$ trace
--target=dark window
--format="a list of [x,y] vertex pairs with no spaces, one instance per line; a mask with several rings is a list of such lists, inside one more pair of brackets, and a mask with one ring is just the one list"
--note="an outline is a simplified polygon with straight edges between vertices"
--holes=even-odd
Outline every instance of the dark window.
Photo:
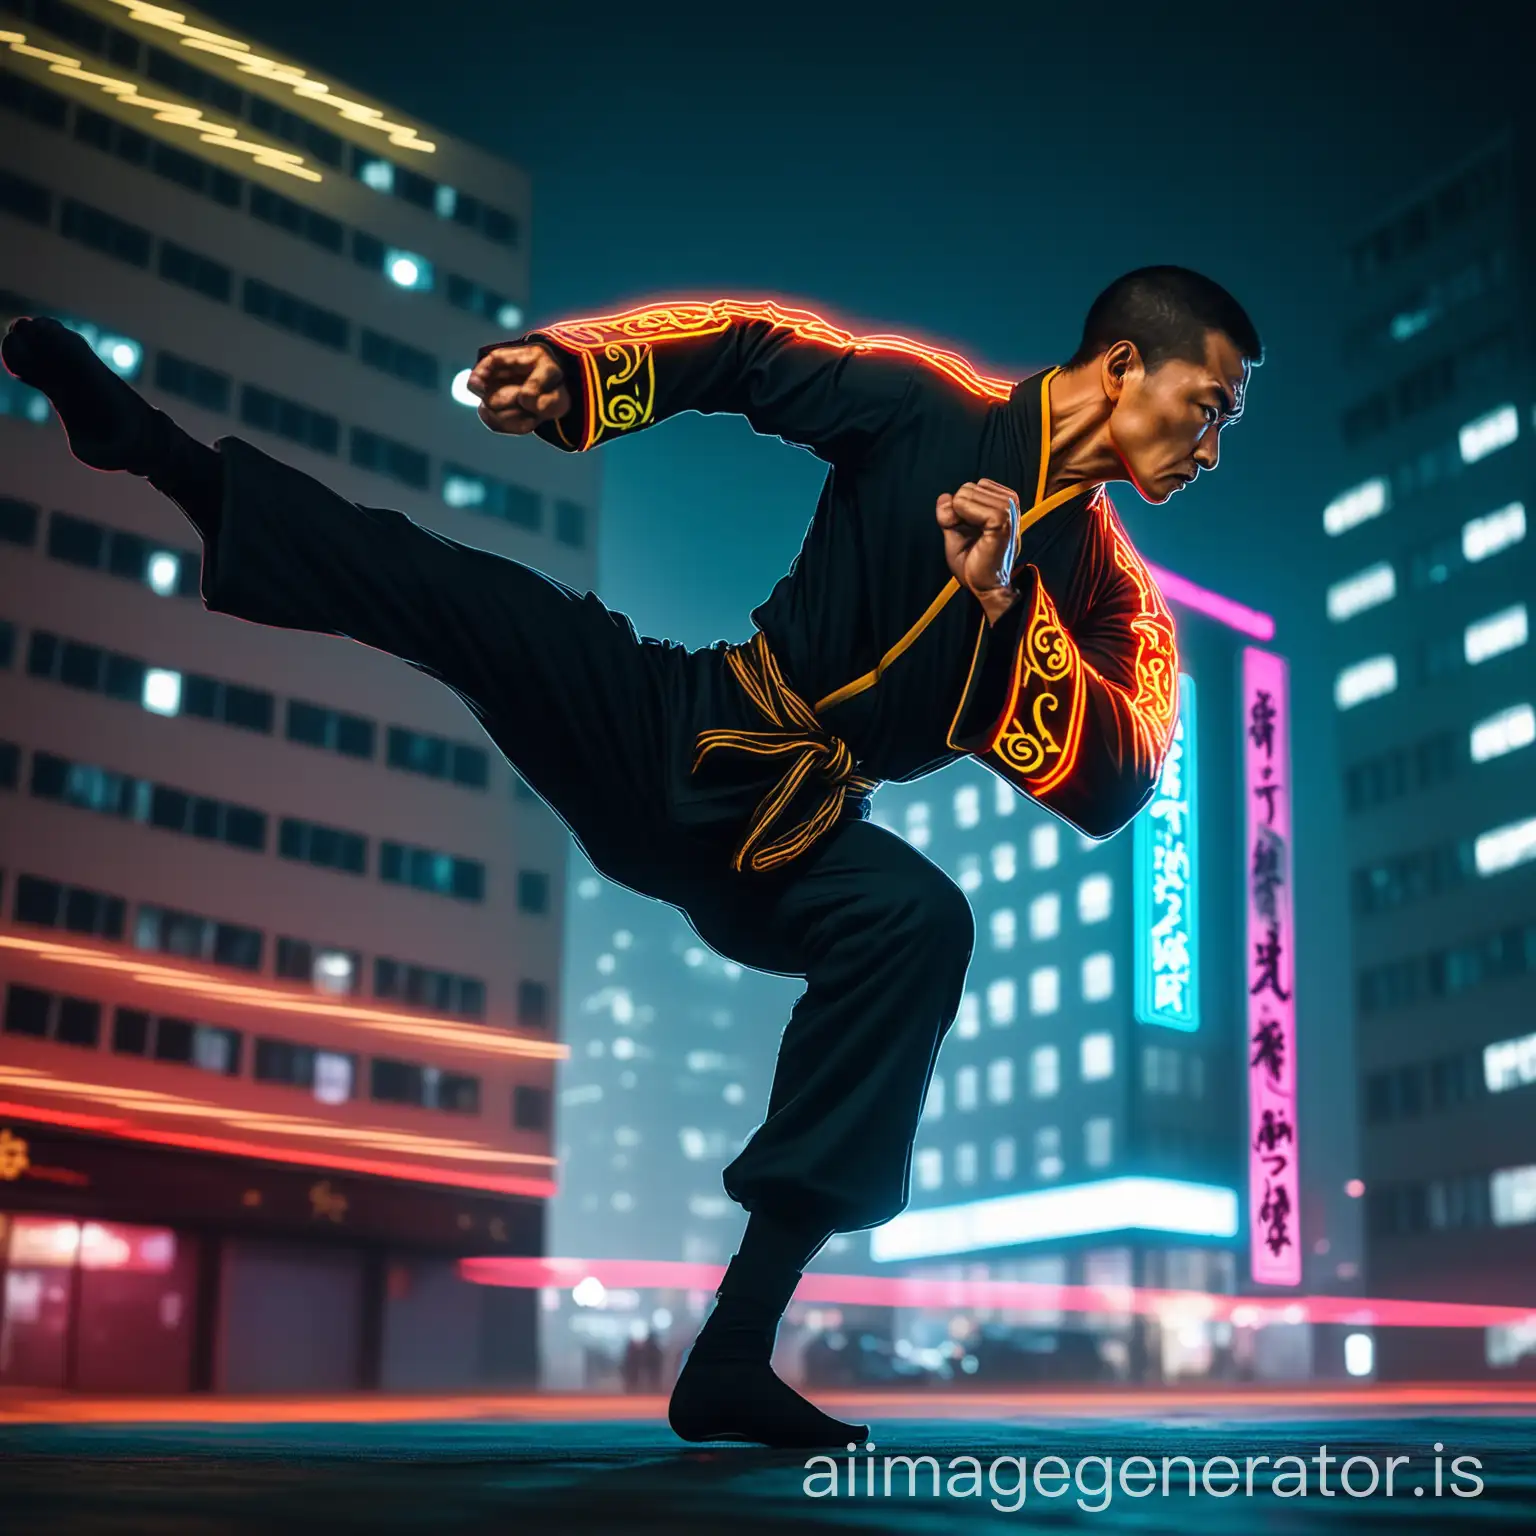
[[52,1001],[52,994],[12,982],[7,988],[4,1026],[5,1032],[46,1038]]
[[426,454],[385,437],[354,427],[351,432],[351,462],[355,465],[389,476],[419,489],[427,489],[429,482],[429,459]]
[[243,385],[241,391],[241,420],[247,424],[276,434],[320,452],[334,455],[339,449],[340,425],[336,418],[267,392],[251,385]]
[[120,1007],[115,1009],[112,1048],[116,1053],[147,1055],[150,1017],[146,1011]]
[[546,873],[530,870],[519,870],[517,881],[517,898],[519,909],[530,913],[543,914],[548,911],[549,893],[549,877]]
[[487,788],[489,779],[489,755],[482,749],[455,743],[452,749],[452,767],[451,776],[455,782],[470,787]]
[[545,1028],[548,1023],[548,989],[544,983],[526,979],[519,982],[517,1005],[517,1020],[520,1025],[531,1028]]
[[1368,1123],[1384,1123],[1392,1118],[1393,1108],[1393,1076],[1385,1071],[1369,1074],[1365,1081],[1365,1117]]
[[265,188],[252,184],[250,199],[250,211],[253,216],[334,253],[341,253],[344,243],[344,227],[336,221]]
[[582,505],[566,500],[558,500],[555,504],[555,536],[559,542],[578,548],[584,547],[586,540],[586,513]]
[[383,272],[386,250],[384,243],[376,238],[361,231],[352,231],[352,248],[354,260],[360,265],[374,271]]
[[65,98],[41,85],[5,71],[0,71],[0,106],[25,116],[51,129],[60,130],[64,128],[67,116],[67,103]]
[[397,376],[421,387],[435,390],[439,384],[439,363],[431,354],[366,328],[361,331],[359,356],[365,364]]
[[346,755],[371,760],[375,753],[375,727],[373,722],[353,715],[339,713],[335,716],[336,724],[336,751]]
[[550,1123],[550,1095],[548,1090],[540,1087],[525,1085],[518,1085],[513,1088],[512,1121],[516,1129],[540,1132],[548,1131]]
[[0,540],[28,547],[35,543],[40,522],[41,510],[36,504],[7,496],[0,496]]
[[517,222],[510,214],[487,206],[482,209],[481,231],[486,237],[500,244],[509,245],[515,244],[517,237]]
[[98,1002],[79,998],[61,997],[53,1038],[60,1042],[95,1049],[100,1041],[101,1006]]
[[350,327],[348,321],[337,313],[318,307],[299,297],[248,277],[242,287],[242,308],[249,314],[317,343],[339,351],[346,351],[350,344]]
[[156,356],[154,379],[158,388],[179,396],[204,409],[221,413],[228,412],[233,382],[228,376],[162,350]]
[[158,271],[162,278],[180,284],[219,302],[228,303],[231,297],[233,276],[228,267],[168,240],[161,240]]
[[15,743],[0,741],[0,788],[11,790],[16,789],[19,781],[20,759],[20,747]]
[[397,727],[389,727],[387,735],[387,762],[389,767],[407,770],[438,778],[446,778],[450,744],[443,739]]
[[279,856],[322,867],[360,875],[365,873],[367,839],[357,834],[322,826],[291,818],[284,818],[280,826]]
[[217,923],[214,932],[214,946],[212,958],[215,963],[254,972],[261,969],[262,959],[263,935],[260,930],[227,923]]
[[14,656],[16,633],[16,626],[8,621],[0,621],[0,669],[9,669]]
[[375,1101],[421,1105],[424,1099],[423,1069],[418,1065],[385,1058],[373,1058],[370,1064],[370,1095]]
[[147,52],[146,72],[151,78],[192,99],[212,105],[233,116],[241,116],[245,98],[244,93],[238,88],[196,67],[180,56],[149,45]]
[[0,210],[42,226],[48,226],[52,219],[52,197],[45,187],[4,170],[0,170]]
[[253,1075],[257,1081],[277,1082],[298,1087],[312,1087],[314,1082],[316,1053],[313,1048],[290,1041],[258,1037],[255,1043]]
[[147,230],[72,199],[64,201],[61,231],[66,238],[73,239],[103,254],[140,267],[148,267],[152,238]]

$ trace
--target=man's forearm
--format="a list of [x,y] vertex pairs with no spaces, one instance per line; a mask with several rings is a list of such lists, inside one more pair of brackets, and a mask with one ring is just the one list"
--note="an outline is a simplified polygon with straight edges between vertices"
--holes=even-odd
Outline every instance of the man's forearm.
[[974,594],[983,608],[989,626],[993,625],[1019,601],[1020,593],[1011,586],[992,589],[986,592]]

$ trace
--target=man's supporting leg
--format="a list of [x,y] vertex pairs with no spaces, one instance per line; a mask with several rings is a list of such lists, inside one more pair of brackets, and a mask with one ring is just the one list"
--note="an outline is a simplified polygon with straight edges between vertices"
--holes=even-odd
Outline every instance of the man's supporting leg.
[[902,840],[869,822],[839,826],[780,877],[757,881],[741,876],[688,908],[698,933],[724,955],[760,968],[804,975],[808,983],[783,1037],[766,1120],[724,1176],[728,1193],[752,1212],[745,1237],[674,1394],[673,1425],[688,1439],[749,1437],[773,1444],[843,1445],[866,1435],[866,1427],[828,1419],[766,1369],[775,1328],[806,1263],[829,1233],[880,1225],[906,1203],[912,1145],[940,1041],[956,1013],[975,936],[966,897],[940,870]]

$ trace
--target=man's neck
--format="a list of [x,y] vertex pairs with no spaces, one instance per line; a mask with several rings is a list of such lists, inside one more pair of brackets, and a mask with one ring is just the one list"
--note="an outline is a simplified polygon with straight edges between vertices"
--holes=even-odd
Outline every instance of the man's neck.
[[1124,477],[1124,465],[1109,433],[1110,404],[1095,373],[1091,369],[1061,370],[1049,380],[1050,424],[1049,460],[1044,495],[1048,496],[1068,486],[1082,482],[1097,483]]

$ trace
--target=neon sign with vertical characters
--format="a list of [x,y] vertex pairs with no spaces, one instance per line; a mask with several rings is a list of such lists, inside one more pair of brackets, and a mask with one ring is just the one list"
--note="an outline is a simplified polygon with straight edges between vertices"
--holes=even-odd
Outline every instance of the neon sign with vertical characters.
[[1135,820],[1135,1013],[1139,1022],[1194,1032],[1199,1026],[1197,799],[1197,742],[1195,688],[1192,677],[1179,674],[1178,713],[1170,746],[1153,799]]
[[1257,1284],[1298,1286],[1303,1278],[1299,1240],[1299,1180],[1296,1105],[1292,811],[1287,667],[1283,658],[1250,646],[1243,654],[1243,744],[1245,767],[1245,838],[1247,1042],[1245,1052],[1249,1091],[1250,1275]]

